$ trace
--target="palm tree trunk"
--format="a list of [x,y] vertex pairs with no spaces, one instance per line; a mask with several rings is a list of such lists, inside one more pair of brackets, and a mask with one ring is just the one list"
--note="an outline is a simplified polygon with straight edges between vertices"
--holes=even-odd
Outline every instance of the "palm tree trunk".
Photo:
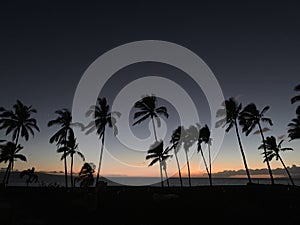
[[204,164],[209,178],[210,184],[211,185],[212,185],[210,177],[210,173],[206,162],[202,148],[201,147],[200,151]]
[[161,186],[164,187],[163,178],[162,168],[161,161],[159,161],[160,170],[161,182]]
[[15,143],[16,147],[17,146],[19,138],[20,132],[20,127],[17,132]]
[[189,187],[191,187],[191,183],[190,170],[189,161],[188,156],[188,152],[186,148],[185,151],[187,164],[188,174]]
[[[271,180],[271,184],[274,185],[274,180],[272,172],[268,158],[269,157],[266,157],[266,160],[265,160],[267,164],[267,166]],[[259,122],[258,123],[259,128],[261,135],[261,136],[263,143],[264,151],[264,155],[267,156],[267,152],[266,149],[265,140],[261,126]]]
[[74,188],[73,173],[73,164],[74,158],[72,152],[71,154],[71,163],[70,170],[71,184],[71,188]]
[[234,123],[235,127],[236,134],[238,141],[238,142],[240,149],[244,165],[248,179],[248,180],[250,184],[252,183],[249,171],[246,160],[246,158],[242,145],[238,129],[237,121],[235,119],[235,125]]
[[277,155],[281,162],[288,175],[291,182],[294,187],[295,185],[295,184],[290,173],[289,172],[283,161],[283,160],[279,154]]
[[209,174],[208,174],[210,182],[210,186],[212,186],[212,168],[211,164],[212,166],[211,160],[211,156],[210,143],[208,143],[208,147],[209,161]]
[[166,180],[168,188],[169,187],[170,187],[167,173],[166,164],[165,163],[167,162],[163,162],[164,164],[163,168],[165,173]]
[[6,179],[6,186],[8,184],[11,172],[13,170],[14,164],[12,160],[9,164],[10,167],[9,168],[8,173]]
[[8,171],[9,171],[11,165],[9,164],[11,164],[10,161],[5,172],[4,179],[3,177],[2,183],[6,185],[6,180],[8,175]]
[[98,181],[99,183],[100,172],[102,161],[104,146],[105,130],[105,129],[104,127],[102,139],[102,144],[100,152],[99,161],[97,174],[95,187],[96,185],[97,187]]
[[151,117],[153,127],[155,139],[156,143],[158,141],[156,132],[155,125],[153,117]]
[[[64,149],[63,153],[65,157],[64,158],[64,165],[65,181],[65,186],[67,190],[68,188],[68,181],[67,166],[66,152]],[[66,140],[67,142],[67,130],[66,128],[64,139],[64,146],[65,146],[67,145]]]
[[181,173],[179,162],[178,157],[176,150],[174,150],[174,153],[177,165],[178,169],[178,173],[180,181],[180,184],[182,188],[183,186],[183,185]]

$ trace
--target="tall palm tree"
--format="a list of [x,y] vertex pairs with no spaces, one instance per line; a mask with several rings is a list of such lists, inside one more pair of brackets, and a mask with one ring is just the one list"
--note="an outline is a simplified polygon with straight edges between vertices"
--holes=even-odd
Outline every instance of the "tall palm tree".
[[161,183],[162,187],[164,187],[163,180],[163,175],[162,170],[164,170],[166,176],[166,180],[169,187],[168,177],[167,175],[166,164],[166,160],[171,156],[169,153],[170,149],[168,148],[167,147],[164,151],[164,146],[163,141],[158,141],[151,145],[149,150],[147,152],[146,160],[150,159],[152,160],[148,166],[151,166],[158,162],[159,162],[160,172],[161,179]]
[[87,125],[86,130],[87,128],[86,134],[91,134],[94,130],[99,135],[99,139],[101,139],[101,148],[99,157],[99,161],[97,174],[96,181],[96,186],[98,185],[100,174],[100,172],[102,161],[104,146],[105,134],[106,126],[113,128],[114,134],[117,135],[118,131],[117,127],[116,126],[116,117],[120,117],[122,113],[118,112],[111,112],[110,110],[110,106],[109,106],[105,97],[101,98],[97,98],[97,105],[95,105],[91,106],[89,110],[85,113],[87,117],[92,115],[93,116],[93,120]]
[[20,172],[20,178],[24,178],[22,177],[27,176],[26,180],[25,181],[27,188],[29,184],[29,183],[38,182],[38,176],[35,172],[35,168],[33,167],[30,169],[24,170]]
[[140,110],[134,114],[134,119],[138,119],[137,121],[133,123],[133,126],[142,122],[149,118],[150,118],[152,122],[155,140],[156,141],[158,141],[155,127],[154,118],[156,118],[157,124],[159,128],[160,126],[160,120],[159,116],[162,115],[168,118],[169,114],[168,116],[167,108],[163,106],[157,108],[156,104],[157,100],[156,96],[153,95],[149,96],[147,95],[137,102],[135,103],[134,107]]
[[[261,135],[262,142],[265,143],[264,133],[261,124],[261,122],[266,122],[271,126],[273,125],[272,120],[269,118],[264,117],[264,114],[268,111],[270,107],[268,106],[264,107],[261,111],[259,111],[254,103],[250,103],[244,108],[240,114],[240,123],[243,127],[243,133],[244,131],[247,137],[253,130],[257,125],[259,129],[259,132]],[[268,157],[267,156],[265,162],[266,162],[269,173],[271,179],[271,183],[274,184],[274,180]],[[264,153],[266,156],[267,152],[267,151],[266,147],[264,147]]]
[[[291,103],[294,104],[296,102],[300,101],[300,95],[298,95],[291,98]],[[295,86],[294,90],[296,91],[300,91],[300,84],[296,86]],[[300,105],[299,105],[296,110],[296,113],[299,114],[300,114]]]
[[300,139],[300,114],[297,114],[297,118],[292,119],[292,122],[288,124],[289,129],[288,130],[288,137],[290,138],[290,142],[291,140]]
[[20,100],[17,100],[16,104],[13,105],[13,110],[6,110],[5,108],[1,108],[0,112],[0,129],[6,129],[6,135],[10,134],[12,131],[12,140],[16,145],[17,146],[18,145],[19,137],[20,137],[24,138],[28,142],[29,138],[30,133],[33,137],[34,135],[34,130],[39,131],[39,127],[37,126],[37,122],[35,118],[32,118],[32,114],[37,113],[37,110],[29,106],[24,105]]
[[189,128],[182,130],[183,134],[182,133],[182,138],[183,146],[185,153],[187,165],[188,179],[190,188],[192,186],[191,181],[190,165],[189,160],[188,154],[189,150],[198,139],[199,132],[197,127],[193,125],[192,124]]
[[221,126],[226,127],[226,132],[228,132],[234,127],[238,142],[243,161],[249,183],[251,184],[252,182],[246,159],[245,152],[244,152],[241,140],[239,133],[238,124],[239,115],[242,108],[242,104],[237,102],[233,97],[231,97],[227,100],[225,100],[224,104],[224,108],[218,110],[217,113],[216,117],[224,117],[220,120],[216,122],[216,127],[220,127]]
[[[212,180],[211,163],[211,154],[210,147],[211,145],[210,130],[206,124],[205,126],[201,128],[199,132],[198,145],[198,152],[200,152],[203,159],[204,164],[209,178],[210,186],[212,186]],[[208,146],[209,168],[207,164],[204,155],[203,150],[201,144],[204,143]]]
[[2,183],[5,185],[7,185],[9,181],[10,174],[14,167],[14,162],[19,159],[19,160],[23,161],[27,161],[26,156],[22,154],[20,154],[20,151],[24,148],[18,144],[17,146],[14,142],[11,142],[9,141],[5,143],[0,145],[0,163],[5,162],[3,163],[8,163],[8,164]]
[[[67,138],[69,134],[72,130],[71,125],[72,127],[72,117],[71,112],[67,109],[61,109],[63,110],[58,110],[54,112],[59,116],[57,118],[48,122],[48,127],[55,126],[53,125],[57,125],[61,128],[50,138],[49,142],[52,143],[56,142],[56,144],[58,148],[63,147],[65,147],[67,143]],[[64,159],[64,163],[65,183],[65,187],[68,188],[68,183],[67,166],[67,162],[65,157]],[[67,148],[62,149],[65,156]]]
[[276,161],[277,160],[279,159],[285,170],[293,186],[294,185],[295,185],[291,175],[288,170],[282,158],[279,153],[285,151],[289,150],[293,150],[293,148],[287,147],[285,148],[281,147],[282,144],[284,140],[281,140],[277,145],[276,138],[273,136],[269,136],[271,137],[266,137],[266,138],[265,142],[261,144],[258,148],[259,149],[263,149],[265,146],[268,151],[267,150],[267,154],[264,154],[264,161],[269,160],[267,161],[271,161],[275,156]]
[[59,153],[63,153],[61,160],[63,160],[69,156],[70,156],[71,159],[70,164],[70,173],[71,183],[71,187],[74,187],[73,173],[74,155],[76,154],[84,161],[85,161],[85,157],[84,156],[78,149],[78,144],[74,134],[74,132],[71,128],[65,144],[63,144],[63,146],[57,149],[58,154]]
[[178,157],[178,153],[180,149],[182,143],[181,136],[181,132],[184,128],[181,126],[179,126],[173,131],[170,142],[171,145],[170,150],[172,150],[173,149],[177,165],[179,178],[180,180],[180,184],[182,188],[183,186],[183,184],[182,179],[180,166]]

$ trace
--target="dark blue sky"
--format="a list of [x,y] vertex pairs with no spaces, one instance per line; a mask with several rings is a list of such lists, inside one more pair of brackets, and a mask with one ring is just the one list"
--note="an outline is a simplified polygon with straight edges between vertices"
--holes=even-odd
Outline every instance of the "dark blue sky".
[[[59,157],[55,152],[55,147],[48,144],[49,136],[56,130],[47,128],[46,123],[55,117],[54,111],[64,107],[71,109],[74,93],[81,76],[91,63],[106,51],[129,42],[143,40],[162,40],[176,43],[190,49],[201,57],[215,74],[225,97],[238,96],[244,105],[253,101],[261,108],[266,105],[272,106],[268,114],[275,123],[272,133],[276,136],[286,133],[286,125],[295,114],[295,106],[290,104],[290,99],[294,94],[293,87],[299,83],[300,66],[300,8],[296,1],[267,1],[208,1],[200,3],[189,3],[157,2],[105,3],[93,1],[43,1],[10,1],[0,5],[0,42],[1,106],[9,108],[18,98],[27,104],[32,104],[38,111],[37,117],[41,132],[32,140],[25,144],[24,152],[29,156],[29,164],[19,164],[20,168],[36,165],[43,170],[56,169],[60,166]],[[177,75],[181,72],[165,65],[146,63],[142,65],[132,65],[119,72],[127,74],[127,78],[120,80],[117,76],[111,79],[107,87],[112,87],[102,91],[112,98],[125,84],[144,74],[159,72],[174,80],[187,89],[199,109],[204,115],[203,120],[209,124],[209,111],[205,97],[196,85],[186,77]],[[216,160],[217,167],[227,169],[241,168],[242,165],[234,136],[230,133],[224,140],[224,150]],[[251,167],[264,167],[256,149],[260,138],[255,136],[245,140],[245,145],[249,146],[249,159]],[[299,142],[289,143],[297,150],[286,156],[288,164],[299,164]],[[97,149],[94,155],[87,157],[89,161],[97,162]],[[107,167],[107,173],[118,173],[117,170]],[[135,128],[138,133],[142,128]],[[49,161],[52,166],[45,166]]]

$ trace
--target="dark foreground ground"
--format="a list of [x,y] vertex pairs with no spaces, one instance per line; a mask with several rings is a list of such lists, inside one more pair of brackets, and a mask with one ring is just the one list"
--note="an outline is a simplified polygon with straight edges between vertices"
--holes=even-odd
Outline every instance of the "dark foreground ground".
[[204,186],[187,188],[174,187],[170,188],[148,187],[106,187],[99,189],[92,188],[88,191],[77,189],[71,192],[66,192],[63,188],[37,187],[10,187],[0,190],[0,225],[50,225],[70,224],[74,225],[91,224],[137,224],[141,225],[164,224],[271,224],[300,224],[300,186],[293,187],[284,185],[272,186],[268,185],[238,186],[227,186]]

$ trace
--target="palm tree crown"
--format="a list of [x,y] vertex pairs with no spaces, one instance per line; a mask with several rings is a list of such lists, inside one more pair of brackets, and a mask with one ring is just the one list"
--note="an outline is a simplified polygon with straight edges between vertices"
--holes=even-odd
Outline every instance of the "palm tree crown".
[[34,130],[40,131],[39,130],[39,126],[38,128],[36,119],[31,117],[32,115],[33,114],[37,112],[36,109],[32,108],[32,106],[27,106],[23,104],[20,100],[17,100],[16,104],[13,105],[13,110],[7,110],[3,108],[1,109],[0,120],[0,129],[6,129],[6,135],[10,134],[12,131],[12,141],[14,141],[17,145],[19,137],[19,136],[23,137],[27,141],[28,141],[30,133],[33,137],[34,135]]
[[292,119],[292,122],[288,124],[289,129],[288,130],[288,136],[290,139],[291,140],[300,139],[300,114],[297,114],[297,118]]
[[[294,104],[296,102],[300,101],[300,95],[298,95],[291,98],[291,103]],[[293,89],[296,91],[300,91],[300,84],[298,85]],[[296,110],[296,113],[299,114],[300,114],[300,105],[299,105]]]
[[168,118],[169,114],[168,116],[167,108],[163,106],[157,108],[156,104],[157,100],[156,96],[153,95],[149,96],[147,95],[137,102],[135,103],[134,107],[140,110],[134,114],[134,119],[137,119],[137,121],[133,123],[133,126],[142,122],[149,118],[152,120],[155,138],[156,142],[157,141],[156,130],[155,131],[154,118],[155,118],[157,122],[158,128],[161,124],[159,116],[162,115]]

